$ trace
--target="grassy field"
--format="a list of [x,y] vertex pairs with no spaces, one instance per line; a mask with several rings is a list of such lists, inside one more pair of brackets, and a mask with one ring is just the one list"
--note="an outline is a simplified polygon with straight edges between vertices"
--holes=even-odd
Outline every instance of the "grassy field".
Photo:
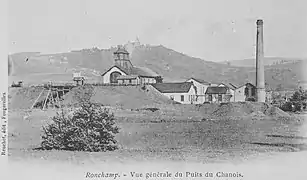
[[[79,163],[93,159],[97,162],[121,162],[133,161],[142,162],[165,161],[174,161],[197,162],[206,163],[226,161],[237,162],[243,161],[260,155],[264,153],[301,151],[306,149],[306,145],[303,143],[304,139],[300,133],[304,120],[277,119],[271,118],[258,119],[247,117],[224,117],[214,120],[201,121],[202,117],[201,113],[193,113],[190,108],[180,110],[176,108],[168,112],[160,112],[121,110],[113,110],[117,118],[117,125],[121,128],[120,132],[116,137],[119,143],[119,149],[113,152],[88,153],[84,152],[52,151],[45,151],[33,150],[40,146],[41,127],[51,121],[48,119],[56,113],[51,111],[42,112],[34,110],[27,121],[22,118],[23,114],[19,111],[11,111],[9,114],[9,159],[37,159],[67,161],[74,163]],[[165,122],[153,122],[150,120],[158,120],[162,118],[166,120]]]

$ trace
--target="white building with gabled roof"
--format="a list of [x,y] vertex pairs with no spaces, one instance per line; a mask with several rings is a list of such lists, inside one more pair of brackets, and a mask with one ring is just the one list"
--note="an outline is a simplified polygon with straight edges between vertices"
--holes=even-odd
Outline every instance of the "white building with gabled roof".
[[196,104],[195,100],[196,98],[196,88],[193,84],[192,82],[179,82],[177,83],[160,83],[152,84],[151,86],[155,89],[162,94],[166,96],[170,99],[176,102],[178,102],[182,104]]
[[110,68],[102,74],[103,83],[106,84],[121,84],[132,85],[147,84],[151,84],[155,83],[162,82],[162,77],[157,74],[157,73],[153,71],[148,68],[142,67],[137,67],[132,64],[129,58],[129,54],[125,49],[124,47],[120,46],[119,45],[117,51],[114,52],[115,60],[115,65]]
[[205,95],[207,88],[211,86],[211,83],[208,82],[201,79],[193,78],[191,78],[186,81],[187,82],[192,82],[193,84],[196,88],[196,95],[195,104],[201,104],[205,102],[206,102],[206,93]]

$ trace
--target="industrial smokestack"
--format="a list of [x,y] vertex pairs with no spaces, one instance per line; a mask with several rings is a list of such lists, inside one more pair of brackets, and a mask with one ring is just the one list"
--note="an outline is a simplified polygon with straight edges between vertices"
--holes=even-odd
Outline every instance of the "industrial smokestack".
[[257,97],[257,102],[265,102],[265,95],[266,97],[265,90],[265,85],[264,66],[264,57],[263,34],[263,20],[257,20],[257,35],[256,39],[257,43],[256,48],[256,79]]

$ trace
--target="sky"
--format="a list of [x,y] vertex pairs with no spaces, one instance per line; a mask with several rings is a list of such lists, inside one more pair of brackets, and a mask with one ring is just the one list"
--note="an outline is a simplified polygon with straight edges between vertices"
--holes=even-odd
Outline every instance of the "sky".
[[24,52],[40,52],[45,53],[66,52],[79,49],[96,47],[104,49],[135,40],[137,36],[142,44],[162,45],[188,55],[212,61],[233,60],[255,57],[256,29],[256,20],[260,18],[264,20],[264,56],[307,58],[307,12],[305,8],[307,4],[307,0],[118,0],[114,1],[98,0],[8,0],[9,9],[8,13],[9,33],[9,53]]

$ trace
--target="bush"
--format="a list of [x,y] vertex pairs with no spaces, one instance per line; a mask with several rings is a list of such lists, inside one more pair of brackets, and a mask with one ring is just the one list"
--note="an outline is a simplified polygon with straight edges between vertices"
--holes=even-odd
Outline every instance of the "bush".
[[286,111],[293,111],[292,106],[293,104],[291,102],[287,102],[283,104],[280,108],[281,110]]
[[296,91],[295,92],[290,99],[290,101],[294,104],[295,108],[295,111],[303,111],[301,110],[306,109],[307,92],[307,91],[302,89],[303,88],[300,88]]
[[117,149],[115,134],[119,132],[119,128],[115,126],[115,120],[114,115],[107,110],[100,104],[90,102],[90,96],[84,96],[83,100],[80,96],[79,107],[74,111],[66,112],[62,109],[57,115],[52,118],[52,123],[42,128],[44,132],[42,138],[41,148],[45,150],[49,150],[53,149],[60,150],[83,151],[97,152],[100,151],[108,151]]
[[302,109],[302,103],[300,102],[296,102],[292,103],[294,104],[294,110],[295,112],[303,110]]

